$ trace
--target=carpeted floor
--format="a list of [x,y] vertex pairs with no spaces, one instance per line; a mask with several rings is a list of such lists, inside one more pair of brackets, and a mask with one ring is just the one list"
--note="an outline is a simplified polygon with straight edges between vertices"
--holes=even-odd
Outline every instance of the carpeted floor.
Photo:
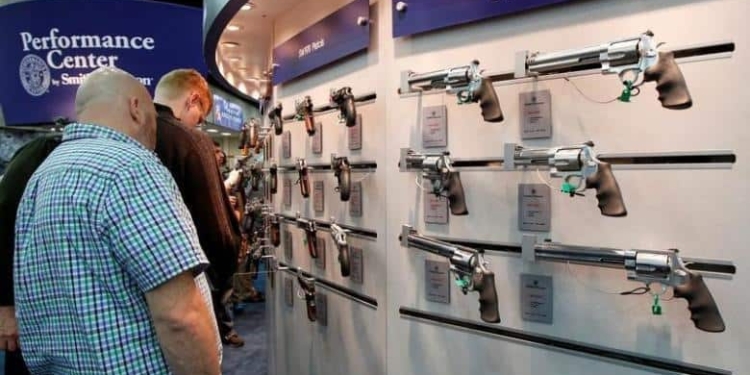
[[239,334],[245,341],[245,345],[240,348],[224,347],[224,352],[222,368],[223,375],[267,375],[268,371],[268,331],[266,317],[265,303],[253,303],[251,304],[246,304],[235,310],[235,328]]

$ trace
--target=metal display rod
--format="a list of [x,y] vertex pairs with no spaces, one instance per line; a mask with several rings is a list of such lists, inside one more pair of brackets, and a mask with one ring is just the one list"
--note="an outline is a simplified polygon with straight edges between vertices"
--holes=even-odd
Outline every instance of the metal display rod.
[[399,310],[401,317],[454,329],[458,329],[472,333],[492,336],[534,346],[563,352],[569,354],[609,361],[626,366],[653,371],[692,375],[732,375],[732,371],[667,359],[606,347],[515,329],[479,323],[472,321],[424,311],[402,306]]
[[[284,173],[288,173],[296,171],[299,175],[299,182],[301,191],[303,198],[309,198],[309,173],[322,173],[333,172],[337,179],[338,185],[336,189],[340,196],[341,201],[347,202],[350,198],[351,190],[351,173],[368,173],[376,171],[377,167],[377,162],[373,161],[366,161],[350,162],[348,157],[331,154],[331,160],[330,164],[308,164],[305,159],[299,158],[296,165],[272,166],[269,170],[272,174],[272,178],[276,178],[277,171]],[[272,189],[272,193],[275,193],[276,189]]]
[[528,148],[507,142],[504,146],[504,157],[465,159],[452,158],[449,152],[437,153],[420,153],[408,148],[402,148],[399,166],[401,172],[422,172],[422,177],[431,181],[432,194],[448,197],[451,213],[455,215],[468,215],[463,188],[460,178],[460,170],[514,171],[531,167],[537,169],[548,168],[551,177],[563,179],[561,191],[573,197],[582,195],[586,189],[596,189],[601,215],[618,217],[627,215],[620,188],[612,172],[613,166],[640,169],[730,168],[737,158],[732,151],[716,150],[681,152],[649,153],[595,154],[593,141],[579,145],[563,146],[547,148]]
[[[475,61],[470,65],[424,73],[402,72],[399,94],[443,89],[458,95],[459,103],[480,102],[485,121],[492,122],[503,121],[502,113],[491,83],[509,84],[596,74],[617,74],[625,87],[618,100],[625,102],[640,92],[640,86],[645,82],[655,81],[661,105],[669,109],[685,109],[693,105],[685,80],[676,62],[686,62],[690,60],[726,57],[736,49],[732,41],[708,43],[678,48],[671,51],[660,51],[651,31],[634,37],[577,49],[553,52],[536,52],[522,51],[517,53],[514,71],[482,74],[478,68],[479,62]],[[642,73],[644,78],[638,82]]]
[[308,218],[302,218],[298,213],[297,217],[280,213],[274,215],[288,224],[307,226],[309,222],[314,224],[316,229],[331,232],[331,226],[334,224],[346,230],[351,235],[373,240],[377,239],[378,235],[376,231],[340,223],[333,221],[326,221]]
[[480,316],[483,321],[490,323],[500,323],[494,274],[488,267],[489,263],[484,259],[482,250],[477,250],[453,244],[437,241],[417,235],[410,226],[403,225],[399,239],[403,247],[409,247],[429,252],[448,259],[450,263],[450,270],[454,273],[457,283],[464,295],[471,291],[479,292]]
[[[312,112],[316,114],[322,114],[335,111],[340,109],[340,106],[334,102],[330,102],[323,105],[313,107]],[[377,94],[375,92],[371,92],[366,94],[354,97],[353,100],[356,103],[361,103],[373,101],[377,98]],[[295,114],[293,115],[289,115],[283,116],[283,120],[285,121],[296,120],[294,121],[302,120]]]
[[313,280],[315,284],[321,286],[346,298],[361,304],[372,309],[377,310],[378,304],[377,300],[374,298],[337,284],[325,279],[299,269],[292,269],[292,267],[282,262],[278,262],[279,270],[286,272],[295,276],[299,276],[300,275],[304,277],[309,281]]
[[[696,328],[708,332],[724,332],[725,325],[718,308],[700,273],[696,272],[688,266],[689,263],[683,260],[676,249],[662,250],[623,250],[619,249],[558,244],[549,242],[536,243],[536,237],[529,236],[530,241],[526,241],[521,247],[526,259],[565,262],[594,266],[625,269],[628,280],[645,283],[644,293],[659,294],[651,289],[651,284],[657,283],[662,285],[662,289],[673,287],[675,298],[683,298],[687,300],[691,316]],[[736,270],[732,263],[724,261],[694,260],[699,269],[709,269],[715,272],[727,272],[733,275]],[[402,237],[409,235],[409,241],[427,241],[435,246],[442,246],[447,248],[464,246],[432,238],[418,236],[409,226],[403,225],[402,230]],[[652,311],[657,314],[661,313],[657,298]],[[485,247],[476,243],[481,250]]]

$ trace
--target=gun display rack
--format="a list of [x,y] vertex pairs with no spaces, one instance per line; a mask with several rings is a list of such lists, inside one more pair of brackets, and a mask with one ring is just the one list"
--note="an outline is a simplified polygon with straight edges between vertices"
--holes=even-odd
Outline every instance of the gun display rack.
[[[480,241],[465,239],[461,239],[439,236],[429,236],[436,240],[461,246],[484,250],[486,252],[498,252],[506,255],[511,254],[515,254],[520,256],[526,252],[531,252],[535,259],[548,261],[569,262],[575,264],[585,264],[598,263],[597,266],[604,267],[621,268],[615,263],[609,262],[606,256],[602,256],[601,252],[594,252],[589,258],[590,260],[584,263],[571,259],[562,258],[554,253],[543,247],[539,247],[538,252],[535,244],[526,247],[522,244]],[[680,256],[687,269],[700,273],[707,277],[725,279],[729,278],[736,273],[736,267],[733,262],[721,260],[685,257]],[[570,245],[563,245],[568,248],[585,252],[591,249],[615,253],[623,251],[618,249]]]
[[[730,150],[704,150],[702,151],[637,152],[611,153],[597,153],[597,160],[611,164],[613,170],[654,169],[731,169],[736,161],[736,154]],[[468,158],[451,158],[451,166],[458,171],[522,171],[529,168],[536,169],[545,169],[547,166],[527,165],[515,163],[505,163],[505,160],[515,160],[516,143],[506,143],[504,149],[507,156],[503,157]],[[419,169],[410,168],[405,161],[413,150],[409,148],[402,148],[399,166],[405,172],[419,172]]]
[[[482,74],[484,78],[488,79],[495,85],[509,85],[540,81],[602,74],[601,64],[597,61],[589,63],[570,64],[564,72],[548,74],[533,75],[529,76],[525,71],[527,51],[523,51],[517,58],[516,64],[517,68],[512,71]],[[700,61],[712,59],[729,58],[735,49],[735,44],[731,41],[719,41],[721,42],[704,43],[680,47],[670,50],[674,55],[675,60],[680,63]],[[417,93],[439,93],[445,90],[450,90],[442,86],[432,87],[432,81],[450,75],[452,68],[439,71],[417,74],[409,71],[403,72],[398,93],[402,95]]]
[[[332,222],[308,218],[297,217],[284,214],[278,213],[274,215],[282,221],[290,225],[297,225],[299,219],[305,220],[307,222],[315,223],[316,229],[330,232],[331,223]],[[376,231],[364,228],[357,227],[336,222],[336,224],[347,231],[348,235],[359,237],[372,240],[376,240],[378,236]]]
[[401,306],[399,312],[402,318],[413,320],[491,337],[498,338],[570,354],[608,361],[630,367],[663,373],[698,375],[731,375],[732,371],[684,362],[654,357],[638,353],[611,348],[515,329],[490,325]]
[[[369,173],[377,171],[377,161],[350,161],[349,164],[351,168],[352,172],[363,173]],[[334,168],[333,163],[312,163],[306,165],[310,173],[327,173],[334,172]],[[298,165],[279,165],[277,168],[279,172],[288,173],[299,171]],[[332,154],[332,159],[338,156],[336,154]]]
[[[313,114],[326,114],[330,112],[338,111],[338,106],[327,101],[326,100],[326,104],[313,107]],[[354,102],[362,104],[373,102],[377,99],[377,95],[374,91],[366,94],[354,97]],[[297,115],[287,115],[282,117],[284,121],[297,121]]]
[[376,299],[343,286],[337,284],[325,279],[291,266],[282,262],[278,262],[278,270],[286,272],[295,276],[301,275],[308,279],[314,279],[315,284],[323,287],[346,298],[361,304],[374,310],[378,309],[378,303]]

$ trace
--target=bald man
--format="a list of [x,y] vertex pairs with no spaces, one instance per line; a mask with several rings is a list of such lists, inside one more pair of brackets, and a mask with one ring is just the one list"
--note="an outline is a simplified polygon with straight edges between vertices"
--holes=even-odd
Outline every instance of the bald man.
[[187,374],[220,375],[217,334],[209,307],[200,294],[198,283],[205,284],[205,278],[198,277],[208,264],[177,188],[169,174],[153,153],[156,141],[156,113],[148,92],[134,77],[118,69],[104,68],[89,75],[77,92],[76,107],[78,122],[65,127],[61,143],[35,172],[29,181],[17,214],[14,286],[20,341],[31,374]]

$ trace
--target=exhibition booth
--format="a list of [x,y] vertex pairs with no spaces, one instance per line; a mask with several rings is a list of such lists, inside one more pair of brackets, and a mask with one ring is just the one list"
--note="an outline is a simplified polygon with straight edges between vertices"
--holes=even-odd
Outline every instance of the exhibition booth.
[[[742,291],[749,285],[746,211],[750,205],[750,167],[742,160],[750,141],[748,95],[741,78],[750,73],[748,0],[543,0],[507,2],[468,0],[204,0],[203,10],[153,2],[95,1],[74,9],[69,1],[32,1],[0,6],[1,35],[0,103],[7,126],[35,126],[74,115],[70,102],[80,81],[97,66],[112,64],[134,73],[150,91],[162,73],[178,67],[194,67],[211,79],[216,107],[205,128],[237,156],[247,190],[263,196],[248,202],[245,210],[262,216],[262,231],[249,233],[250,253],[260,266],[237,275],[238,280],[265,274],[268,375],[389,374],[637,375],[644,374],[738,375],[750,373],[750,332],[742,322],[750,312]],[[159,18],[181,16],[188,27],[178,30],[159,27]],[[45,9],[56,17],[31,23],[20,14]],[[56,22],[67,17],[96,22]]]

